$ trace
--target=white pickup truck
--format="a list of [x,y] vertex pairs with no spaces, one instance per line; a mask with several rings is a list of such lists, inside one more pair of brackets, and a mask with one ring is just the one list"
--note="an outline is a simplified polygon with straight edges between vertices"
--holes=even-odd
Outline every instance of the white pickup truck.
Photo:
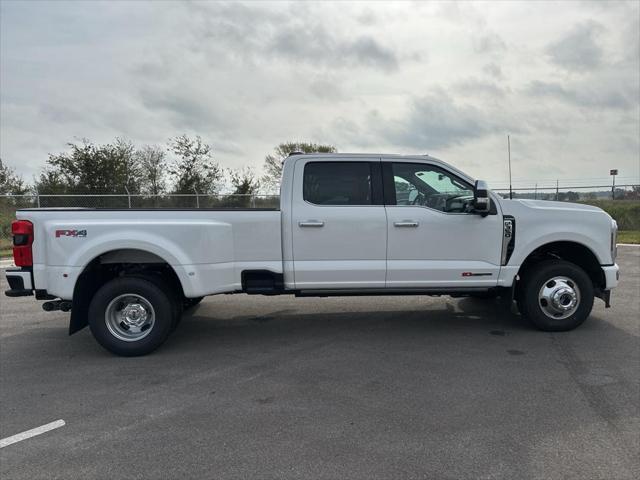
[[147,354],[162,345],[184,312],[207,295],[234,293],[309,296],[354,295],[406,295],[500,296],[516,301],[520,312],[541,330],[558,331],[576,328],[589,316],[595,296],[609,304],[610,292],[618,283],[619,271],[615,262],[617,223],[600,208],[579,204],[526,200],[506,200],[487,189],[486,184],[433,157],[353,154],[291,154],[284,163],[279,209],[177,209],[20,209],[12,226],[15,268],[6,270],[10,297],[36,294],[46,310],[71,311],[70,335],[88,324],[97,341],[113,353],[129,356]]

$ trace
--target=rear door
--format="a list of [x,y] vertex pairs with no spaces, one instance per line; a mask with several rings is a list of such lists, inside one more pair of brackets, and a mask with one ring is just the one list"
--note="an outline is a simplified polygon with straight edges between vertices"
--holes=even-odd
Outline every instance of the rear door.
[[497,285],[502,244],[502,217],[494,206],[492,213],[484,217],[471,212],[470,203],[473,198],[473,186],[442,167],[426,162],[401,162],[383,161],[384,182],[387,205],[388,229],[388,257],[386,286],[390,288],[421,287],[491,287]]
[[382,194],[381,164],[379,159],[352,159],[323,161],[310,159],[299,159],[295,164],[293,185],[291,227],[292,235],[295,285],[297,289],[366,288],[380,288],[385,286],[387,241],[386,237],[387,223]]

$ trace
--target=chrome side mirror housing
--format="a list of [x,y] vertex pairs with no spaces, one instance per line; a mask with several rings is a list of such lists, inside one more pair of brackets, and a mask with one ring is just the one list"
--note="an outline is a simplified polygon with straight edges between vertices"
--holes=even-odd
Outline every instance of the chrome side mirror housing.
[[473,203],[474,212],[485,216],[489,214],[491,206],[491,201],[489,195],[489,190],[486,182],[482,180],[476,180],[474,187],[474,205]]

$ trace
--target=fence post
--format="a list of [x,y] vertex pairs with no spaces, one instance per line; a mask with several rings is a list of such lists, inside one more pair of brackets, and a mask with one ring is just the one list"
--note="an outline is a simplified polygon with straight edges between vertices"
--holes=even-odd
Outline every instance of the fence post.
[[559,180],[557,180],[556,183],[556,194],[555,201],[558,201],[559,199]]
[[196,196],[196,208],[200,209],[199,200],[199,195],[197,191],[194,186],[193,190]]
[[534,195],[534,199],[538,200],[537,199],[537,182],[535,185]]
[[127,193],[128,201],[128,208],[131,209],[131,198],[130,193],[126,185],[124,187]]
[[36,186],[35,188],[36,196],[37,208],[40,208],[40,197],[39,192]]

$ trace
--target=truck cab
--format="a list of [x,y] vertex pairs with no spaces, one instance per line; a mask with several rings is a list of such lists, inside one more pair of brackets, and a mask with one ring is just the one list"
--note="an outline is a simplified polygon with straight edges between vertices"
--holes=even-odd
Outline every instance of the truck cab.
[[433,157],[365,154],[297,154],[285,159],[279,209],[185,209],[181,210],[21,209],[13,226],[16,269],[8,270],[9,296],[32,295],[47,300],[44,308],[71,310],[70,334],[88,324],[99,343],[120,355],[140,355],[158,348],[177,324],[184,309],[192,306],[204,296],[222,293],[311,296],[348,295],[447,295],[500,296],[517,302],[520,312],[541,329],[554,331],[574,329],[589,316],[595,296],[609,304],[610,293],[619,280],[615,246],[617,227],[614,220],[598,207],[569,203],[504,199],[487,188],[486,184]]

